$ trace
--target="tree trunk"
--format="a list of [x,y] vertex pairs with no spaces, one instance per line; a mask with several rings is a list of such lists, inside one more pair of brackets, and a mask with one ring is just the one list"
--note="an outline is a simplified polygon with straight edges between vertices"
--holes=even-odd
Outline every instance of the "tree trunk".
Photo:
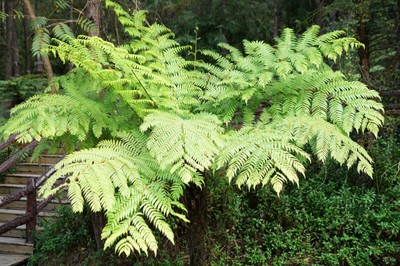
[[[7,50],[6,43],[0,43],[0,48],[2,51],[0,54],[0,67],[2,67],[4,72],[4,73],[0,74],[0,79],[4,79],[5,77],[6,57],[6,50],[5,52],[6,48]],[[0,39],[2,40],[6,40],[7,36],[6,31],[6,25],[4,20],[0,19]],[[5,7],[5,1],[1,0],[0,3],[0,9],[2,13],[6,14]],[[3,104],[0,103],[0,110],[2,109],[5,109],[3,105]],[[0,119],[4,114],[0,111],[0,117]]]
[[396,14],[396,18],[397,38],[398,44],[400,41],[400,27],[399,29],[400,25],[400,0],[398,0],[397,3]]
[[[359,15],[358,36],[358,40],[365,45],[363,46],[365,47],[360,47],[359,50],[359,56],[362,76],[365,81],[369,81],[369,70],[370,66],[369,57],[369,41],[367,29],[366,20],[369,15],[366,10],[361,10]],[[357,0],[356,2],[357,4],[361,4],[361,0]]]
[[90,35],[88,36],[99,36],[100,32],[100,0],[87,0],[87,6],[86,17],[90,20],[95,24],[95,28],[91,30],[88,34]]
[[[43,63],[42,59],[40,55],[39,54],[36,58],[35,62],[35,66],[34,67],[35,73],[43,73],[45,72]],[[41,14],[41,0],[35,0],[35,14],[36,16],[40,16]]]
[[133,5],[135,6],[135,10],[141,10],[142,9],[142,5],[140,1],[138,0],[132,0]]
[[273,34],[274,38],[278,37],[279,35],[279,25],[281,18],[282,11],[281,8],[281,0],[275,0],[274,3],[274,12],[273,29]]
[[361,67],[361,71],[363,79],[367,81],[369,80],[369,47],[366,23],[361,22],[358,29],[359,39],[359,41],[363,43],[366,47],[360,47],[359,52],[360,63]]
[[26,19],[25,18],[23,23],[24,29],[24,50],[25,48],[24,54],[25,72],[27,74],[31,74],[31,58],[30,49],[31,45],[30,42],[30,38],[29,21]]
[[6,20],[6,41],[5,66],[4,79],[6,80],[11,78],[12,74],[12,54],[11,50],[12,34],[12,25],[14,20],[13,17],[13,1],[6,1],[5,4],[5,11],[7,15]]
[[101,235],[102,231],[106,224],[106,218],[104,212],[91,212],[91,217],[93,233],[95,238],[96,245],[98,250],[100,250],[103,248],[103,244],[104,244],[101,238]]
[[14,21],[14,29],[12,33],[12,50],[13,66],[12,64],[13,70],[13,75],[14,77],[18,77],[21,75],[19,59],[19,46],[17,36],[17,28]]
[[[56,93],[56,89],[52,81],[53,81],[54,74],[53,71],[50,61],[47,55],[46,54],[42,54],[41,56],[47,76],[49,83],[51,87],[51,93]],[[23,0],[23,3],[27,13],[30,20],[30,21],[34,21],[36,19],[36,15],[35,14],[31,4],[29,0]],[[34,28],[35,32],[36,34],[38,30],[37,26],[36,25]]]
[[323,3],[324,1],[319,0],[315,0],[315,2],[317,9],[316,18],[316,22],[322,29],[324,22],[324,7]]
[[[69,20],[71,21],[69,25],[72,31],[74,32],[74,21],[73,23],[74,17],[74,1],[72,0],[70,0],[69,13]],[[71,71],[72,70],[74,66],[72,62],[70,61],[68,61],[67,66],[67,72]]]
[[201,189],[193,184],[185,190],[185,204],[188,211],[188,218],[190,222],[188,226],[188,233],[187,237],[190,260],[190,266],[201,266],[206,265],[206,257],[205,238],[207,231],[207,214],[208,194],[208,190],[206,184]]
[[19,52],[15,53],[14,49],[18,50],[18,45],[16,45],[16,29],[14,17],[14,0],[10,0],[5,2],[5,11],[7,15],[6,22],[6,34],[7,38],[6,43],[6,59],[5,72],[4,77],[6,80],[11,78],[13,76],[14,72],[14,68],[15,56]]
[[31,214],[33,215],[32,219],[28,222],[26,224],[26,242],[29,243],[33,243],[33,234],[36,229],[37,221],[37,213],[38,215],[37,206],[37,195],[36,186],[34,178],[28,179],[27,186],[31,186],[34,188],[33,191],[27,194],[26,209],[26,213],[27,215]]

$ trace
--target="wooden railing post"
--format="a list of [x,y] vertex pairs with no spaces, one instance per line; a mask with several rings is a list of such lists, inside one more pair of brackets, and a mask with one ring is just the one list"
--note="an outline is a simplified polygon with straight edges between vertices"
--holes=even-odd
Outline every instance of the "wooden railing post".
[[[36,188],[29,193],[27,194],[26,213],[28,215],[33,215],[32,219],[27,222],[26,227],[26,242],[28,243],[32,243],[33,241],[33,232],[35,231],[36,227],[36,217],[38,212],[37,207],[37,195]],[[32,178],[28,180],[27,185],[27,186],[31,186],[35,187],[35,180]]]

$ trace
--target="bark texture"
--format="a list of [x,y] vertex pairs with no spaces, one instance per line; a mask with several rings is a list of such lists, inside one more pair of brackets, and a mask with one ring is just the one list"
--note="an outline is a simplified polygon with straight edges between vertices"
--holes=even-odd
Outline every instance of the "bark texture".
[[366,23],[362,22],[361,21],[358,29],[359,41],[363,43],[366,46],[359,49],[359,55],[361,68],[361,72],[364,80],[368,81],[369,79],[369,70],[370,66],[369,59],[369,44]]

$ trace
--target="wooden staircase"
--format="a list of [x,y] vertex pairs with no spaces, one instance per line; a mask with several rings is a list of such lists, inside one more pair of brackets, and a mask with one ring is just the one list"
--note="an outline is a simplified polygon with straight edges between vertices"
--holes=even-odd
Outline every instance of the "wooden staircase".
[[[54,164],[62,157],[58,155],[44,155],[39,158],[32,161],[29,157],[24,162],[18,163],[13,167],[12,173],[6,174],[3,180],[0,184],[0,200],[12,193],[25,188],[29,182],[33,182],[32,179],[38,179],[45,175]],[[26,260],[33,251],[32,239],[27,239],[27,234],[29,235],[27,228],[32,226],[23,224],[0,235],[0,266],[13,265],[17,265],[22,260]],[[29,194],[16,201],[11,202],[0,208],[0,226],[26,214],[32,204]],[[55,210],[62,204],[68,203],[65,199],[53,199],[44,209],[40,211],[36,217],[39,222],[42,219],[48,219],[56,215]],[[35,203],[39,204],[44,200],[37,197]],[[36,230],[41,230],[37,226]]]

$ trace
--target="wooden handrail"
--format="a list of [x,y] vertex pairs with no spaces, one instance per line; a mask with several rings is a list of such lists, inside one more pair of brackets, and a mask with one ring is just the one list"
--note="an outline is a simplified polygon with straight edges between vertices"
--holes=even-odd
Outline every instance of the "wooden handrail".
[[11,167],[19,160],[19,156],[24,152],[29,151],[34,148],[38,145],[38,143],[37,141],[33,141],[22,149],[12,156],[6,161],[1,164],[0,167],[0,173],[2,173],[4,172]]
[[0,226],[0,235],[1,235],[21,225],[25,224],[38,215],[38,213],[52,201],[55,197],[56,196],[49,196],[49,197],[38,205],[36,209],[36,212],[26,213],[25,215],[18,217],[13,220],[6,223]]
[[51,167],[48,171],[37,180],[35,185],[28,185],[25,187],[18,190],[13,193],[6,196],[0,199],[0,207],[2,207],[14,201],[16,201],[28,194],[30,193],[38,187],[42,185],[55,171],[54,167]]
[[[27,202],[26,211],[25,215],[18,217],[13,220],[6,223],[0,226],[0,235],[1,235],[21,225],[26,224],[26,242],[33,242],[32,235],[33,232],[36,228],[36,218],[39,212],[49,204],[55,197],[54,195],[50,196],[45,200],[38,205],[37,204],[37,188],[43,184],[55,171],[54,167],[51,167],[46,173],[36,180],[32,178],[28,180],[27,186],[5,197],[0,199],[0,208],[27,195]],[[63,180],[60,185],[66,182]],[[59,161],[64,157],[61,157]]]
[[3,198],[0,199],[0,207],[2,207],[12,202],[16,201],[25,196],[29,193],[36,189],[34,186],[28,186],[18,190],[13,193],[3,197]]
[[18,135],[17,133],[16,133],[12,135],[5,141],[0,143],[0,150],[1,150],[7,147],[13,143]]

